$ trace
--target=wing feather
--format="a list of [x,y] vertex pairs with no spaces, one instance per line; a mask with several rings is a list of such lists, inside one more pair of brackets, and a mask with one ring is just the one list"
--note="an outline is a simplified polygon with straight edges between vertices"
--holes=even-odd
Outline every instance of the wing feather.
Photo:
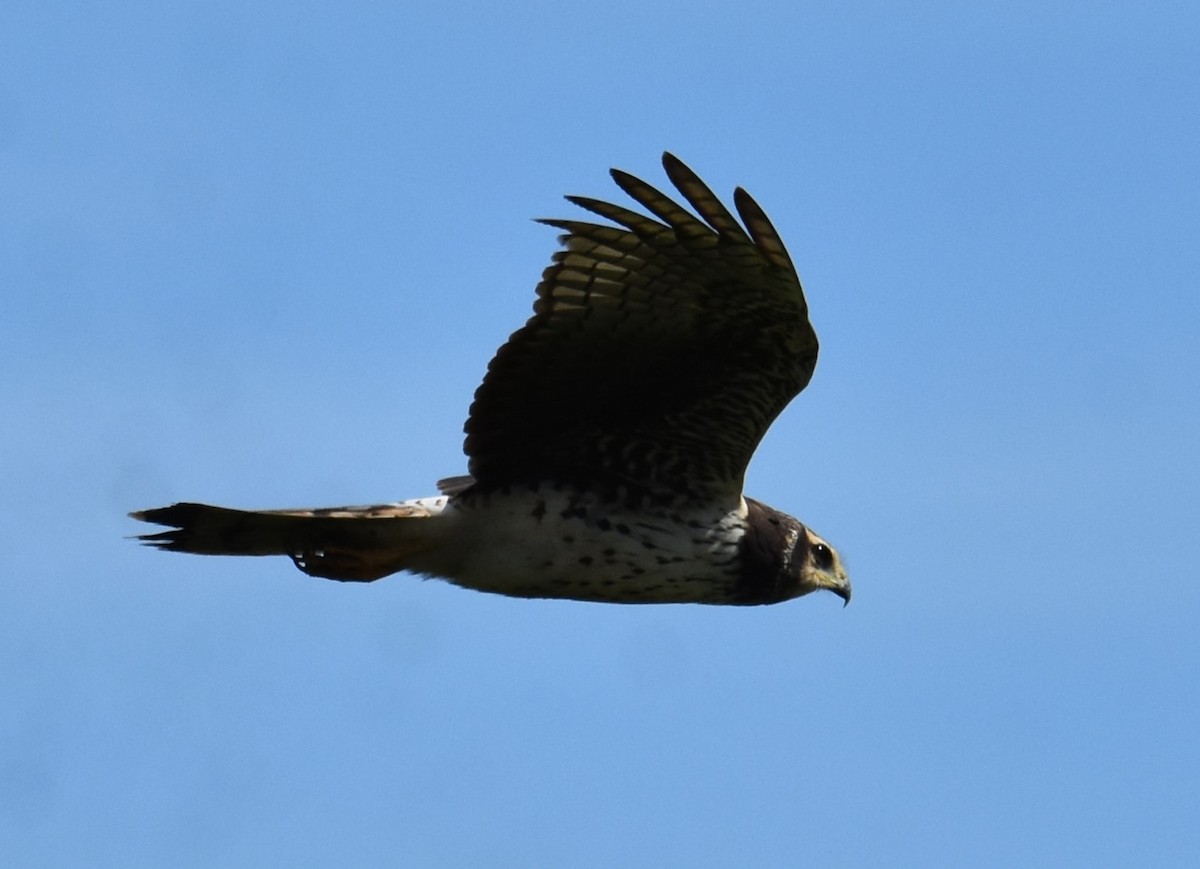
[[498,350],[475,397],[466,426],[466,449],[476,490],[547,481],[570,484],[630,498],[697,499],[738,497],[746,466],[768,426],[811,377],[819,349],[799,280],[778,234],[759,206],[739,188],[733,199],[742,224],[688,167],[668,153],[662,160],[668,175],[696,215],[637,177],[614,169],[616,183],[654,217],[592,198],[567,197],[573,203],[618,225],[613,226],[568,219],[543,220],[565,233],[538,287],[533,317]]
[[672,155],[665,154],[663,162],[669,178],[703,219],[720,235],[743,242],[751,242],[745,230],[711,190],[692,170]]

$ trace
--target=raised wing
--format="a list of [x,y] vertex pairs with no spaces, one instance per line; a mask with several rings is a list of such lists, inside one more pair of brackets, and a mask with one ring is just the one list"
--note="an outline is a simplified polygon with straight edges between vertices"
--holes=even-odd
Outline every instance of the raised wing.
[[733,196],[741,224],[694,173],[671,154],[663,154],[665,171],[701,219],[646,183],[617,169],[611,172],[616,183],[657,219],[605,202],[573,196],[568,200],[619,225],[609,226],[571,220],[542,220],[566,232],[538,288],[533,317],[498,350],[476,395],[465,428],[470,472],[482,490],[549,479],[628,499],[706,500],[739,496],[747,463],[771,422],[811,378],[819,351],[801,285],[779,236],[760,207],[739,187]]

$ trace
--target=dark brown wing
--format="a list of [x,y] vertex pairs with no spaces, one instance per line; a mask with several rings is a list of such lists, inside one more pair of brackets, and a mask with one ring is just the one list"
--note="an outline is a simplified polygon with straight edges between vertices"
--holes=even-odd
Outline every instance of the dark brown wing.
[[667,174],[701,219],[635,177],[613,169],[614,181],[658,219],[652,219],[616,205],[576,196],[568,200],[621,226],[615,227],[570,220],[542,220],[567,232],[538,288],[533,317],[498,350],[476,395],[465,428],[470,471],[482,490],[547,479],[621,496],[704,500],[740,493],[745,468],[770,423],[811,378],[819,349],[799,280],[779,236],[759,206],[739,187],[733,196],[741,224],[690,169],[669,153],[662,157]]

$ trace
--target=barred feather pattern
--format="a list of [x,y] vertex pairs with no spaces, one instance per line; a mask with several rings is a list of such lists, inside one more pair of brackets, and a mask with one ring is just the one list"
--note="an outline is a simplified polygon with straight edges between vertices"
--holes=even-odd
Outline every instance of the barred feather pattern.
[[568,200],[618,225],[554,219],[542,222],[564,230],[563,245],[539,283],[533,317],[499,349],[476,396],[465,429],[470,471],[481,488],[497,488],[544,477],[599,491],[630,503],[730,499],[740,494],[746,465],[769,425],[813,375],[818,349],[800,282],[780,238],[761,208],[740,187],[734,196],[741,224],[691,170],[668,153],[663,160],[669,176],[699,217],[636,177],[614,169],[613,179],[655,218],[603,201],[571,196]]

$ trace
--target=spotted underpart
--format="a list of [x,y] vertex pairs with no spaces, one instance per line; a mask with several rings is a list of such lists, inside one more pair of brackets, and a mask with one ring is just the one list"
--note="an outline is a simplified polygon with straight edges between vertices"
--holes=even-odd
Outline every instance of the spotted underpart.
[[447,531],[466,545],[434,549],[412,561],[413,570],[448,577],[458,585],[519,597],[555,597],[599,601],[674,602],[727,602],[737,594],[741,541],[745,532],[745,509],[740,503],[721,509],[679,515],[662,508],[628,512],[593,498],[548,486],[509,490],[501,495],[487,492],[455,499],[440,518]]

